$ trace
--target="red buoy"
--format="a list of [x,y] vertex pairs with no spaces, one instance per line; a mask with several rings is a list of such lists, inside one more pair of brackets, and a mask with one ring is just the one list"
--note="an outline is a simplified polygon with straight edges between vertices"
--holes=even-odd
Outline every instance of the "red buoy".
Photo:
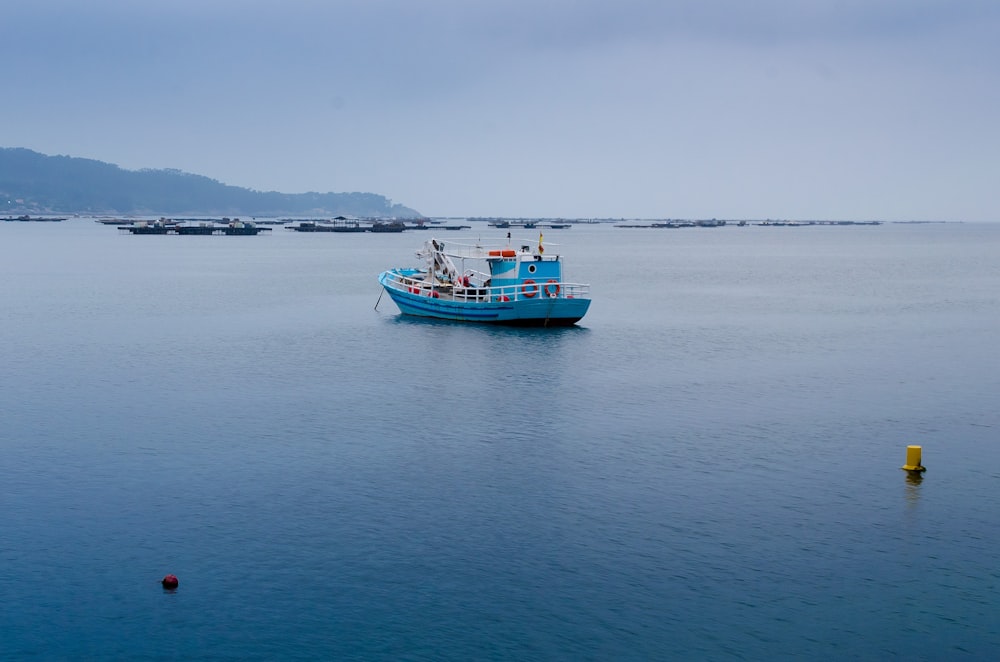
[[176,589],[179,583],[178,578],[172,574],[168,574],[163,578],[161,582],[164,589]]

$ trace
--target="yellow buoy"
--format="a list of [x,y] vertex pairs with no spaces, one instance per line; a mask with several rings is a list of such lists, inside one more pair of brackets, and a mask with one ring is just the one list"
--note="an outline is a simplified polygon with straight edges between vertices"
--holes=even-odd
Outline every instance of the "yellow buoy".
[[922,472],[926,470],[921,464],[922,447],[917,445],[907,445],[906,463],[901,469],[911,472]]

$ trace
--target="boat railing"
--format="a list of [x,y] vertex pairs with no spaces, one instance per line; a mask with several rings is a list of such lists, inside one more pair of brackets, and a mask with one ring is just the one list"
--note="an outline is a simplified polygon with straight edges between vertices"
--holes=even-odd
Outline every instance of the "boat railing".
[[560,281],[494,286],[481,286],[471,285],[467,287],[457,286],[450,283],[444,283],[432,285],[421,278],[417,278],[394,272],[389,272],[386,279],[386,285],[393,289],[414,294],[430,296],[464,302],[500,302],[555,298],[571,298],[588,299],[590,294],[590,285]]
[[[522,253],[537,250],[538,239],[517,238],[506,244],[486,245],[477,244],[475,245],[458,243],[451,241],[439,241],[432,239],[427,243],[436,242],[438,246],[436,250],[452,258],[465,259],[484,259],[497,255],[497,251],[504,251],[515,250],[515,253]],[[553,248],[558,248],[558,244],[546,242],[545,246],[551,253]]]

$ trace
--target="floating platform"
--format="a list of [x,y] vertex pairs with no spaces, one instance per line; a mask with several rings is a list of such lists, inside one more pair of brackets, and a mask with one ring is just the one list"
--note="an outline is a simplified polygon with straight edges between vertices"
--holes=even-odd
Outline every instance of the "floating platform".
[[362,226],[358,223],[326,223],[315,221],[302,221],[298,225],[286,226],[286,229],[302,232],[346,232],[350,233],[367,231],[367,227]]
[[881,225],[883,221],[829,221],[821,220],[793,221],[771,220],[757,221],[737,220],[711,220],[686,221],[678,220],[655,221],[646,223],[623,223],[613,226],[619,228],[639,228],[643,229],[658,228],[676,229],[681,228],[711,228],[724,227],[728,225],[735,225],[739,227],[753,226],[764,227],[794,227],[817,226],[874,226]]
[[165,235],[169,234],[182,235],[202,235],[253,236],[263,232],[270,232],[273,228],[259,227],[252,225],[230,226],[212,226],[208,225],[196,226],[175,225],[171,224],[165,225],[159,224],[141,225],[133,225],[119,226],[119,231],[137,235]]
[[178,225],[173,227],[176,234],[185,235],[212,235],[222,228],[207,225],[203,226],[190,226]]
[[359,222],[337,223],[325,223],[314,221],[302,221],[296,225],[286,226],[287,229],[299,232],[318,233],[340,232],[345,233],[351,233],[372,232],[376,233],[387,232],[401,232],[407,229],[419,229],[415,226],[407,226],[400,222],[378,222],[370,224],[363,224]]
[[573,225],[569,223],[542,221],[522,221],[498,220],[496,221],[488,222],[488,226],[500,229],[519,228],[528,229],[568,229]]
[[65,220],[69,217],[34,217],[26,215],[15,217],[6,217],[1,220],[8,222],[60,222]]

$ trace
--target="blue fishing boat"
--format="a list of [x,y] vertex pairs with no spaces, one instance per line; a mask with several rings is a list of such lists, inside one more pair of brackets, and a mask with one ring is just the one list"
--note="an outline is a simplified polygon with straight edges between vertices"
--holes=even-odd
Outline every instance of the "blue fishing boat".
[[561,255],[546,254],[541,235],[538,242],[526,243],[515,249],[511,246],[493,247],[473,246],[430,239],[416,255],[425,261],[424,267],[391,269],[380,274],[379,281],[403,314],[459,321],[529,326],[565,326],[575,324],[586,314],[590,304],[590,285],[563,280]]

